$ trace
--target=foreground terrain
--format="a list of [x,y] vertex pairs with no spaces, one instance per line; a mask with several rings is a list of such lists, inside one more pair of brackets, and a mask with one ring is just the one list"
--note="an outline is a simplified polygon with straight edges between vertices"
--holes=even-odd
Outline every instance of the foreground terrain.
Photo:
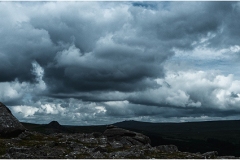
[[[142,133],[147,136],[151,139],[151,144],[153,147],[161,145],[168,145],[172,144],[177,146],[180,151],[196,153],[197,152],[203,153],[211,151],[217,151],[220,156],[230,155],[240,157],[240,120],[235,120],[233,121],[220,121],[198,122],[176,123],[154,123],[131,121],[125,121],[113,124],[114,125],[126,129],[137,132]],[[98,126],[65,126],[52,123],[43,125],[24,123],[23,124],[26,128],[32,131],[36,131],[40,133],[46,134],[57,133],[86,133],[99,132],[103,133],[106,129],[106,125]]]
[[[114,125],[126,129],[137,132],[142,133],[147,136],[151,139],[151,144],[153,147],[161,145],[168,145],[172,144],[177,146],[180,151],[195,153],[199,152],[203,153],[211,151],[217,151],[219,156],[233,156],[240,157],[240,120],[235,120],[233,121],[220,121],[198,122],[176,123],[153,123],[133,121],[125,121],[113,124]],[[103,133],[106,129],[106,125],[98,126],[66,126],[60,125],[52,122],[49,124],[43,125],[35,124],[23,123],[24,126],[31,131],[36,131],[40,133],[46,134],[57,133],[86,133],[99,132]]]
[[26,131],[22,133],[17,137],[13,138],[0,138],[0,158],[10,158],[19,159],[32,158],[36,159],[55,158],[62,158],[66,159],[70,158],[76,158],[80,159],[87,158],[95,158],[99,159],[106,158],[110,159],[115,158],[119,159],[122,158],[162,158],[166,159],[171,158],[214,158],[237,158],[233,156],[228,156],[222,157],[217,156],[218,153],[214,151],[201,154],[202,153],[196,153],[180,152],[176,145],[162,145],[153,147],[150,145],[151,141],[148,137],[140,133],[130,131],[112,126],[110,126],[102,133],[98,132],[88,133],[53,133],[48,135],[36,132]]

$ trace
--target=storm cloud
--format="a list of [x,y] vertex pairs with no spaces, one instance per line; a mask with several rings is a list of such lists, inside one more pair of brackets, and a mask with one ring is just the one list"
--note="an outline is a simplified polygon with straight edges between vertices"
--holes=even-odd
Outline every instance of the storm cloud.
[[234,119],[239,115],[240,93],[240,76],[238,61],[240,57],[240,45],[238,41],[240,36],[240,2],[234,2],[0,2],[0,9],[1,18],[0,23],[0,74],[0,101],[6,104],[21,121],[47,123],[53,119],[65,124],[104,124],[129,119],[158,122],[163,121],[187,121],[221,119]]

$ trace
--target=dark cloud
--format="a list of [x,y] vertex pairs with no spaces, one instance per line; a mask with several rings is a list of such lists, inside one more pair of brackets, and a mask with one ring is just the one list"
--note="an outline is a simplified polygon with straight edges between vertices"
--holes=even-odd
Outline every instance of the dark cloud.
[[238,94],[237,94],[233,92],[231,92],[231,97],[234,98],[238,98],[239,97]]
[[[44,68],[46,81],[49,85],[54,84],[58,90],[64,86],[68,89],[61,90],[96,90],[140,90],[155,84],[144,83],[146,78],[153,79],[164,75],[163,69],[161,63],[165,61],[168,57],[174,55],[171,51],[172,47],[190,48],[194,38],[195,42],[210,32],[216,32],[221,24],[223,16],[231,10],[232,3],[218,3],[214,2],[210,3],[203,2],[199,3],[188,2],[184,3],[176,2],[171,2],[171,11],[164,11],[160,8],[153,14],[151,9],[147,10],[139,6],[149,6],[150,4],[146,3],[130,6],[125,9],[117,7],[112,10],[107,8],[101,9],[99,4],[95,3],[94,7],[90,7],[88,3],[76,3],[77,5],[70,3],[63,7],[66,4],[60,3],[41,3],[36,6],[32,5],[27,13],[23,14],[23,20],[11,28],[7,30],[3,36],[9,38],[2,44],[4,55],[10,55],[5,58],[5,66],[1,67],[2,81],[10,81],[17,78],[21,81],[28,81],[34,78],[31,74],[30,70],[32,61],[37,60],[40,65]],[[35,7],[43,11],[30,15],[30,14]],[[63,65],[56,66],[54,63],[59,63],[60,58]],[[25,3],[21,3],[23,6],[17,10],[22,11]],[[7,72],[8,68],[12,68],[12,73]],[[151,6],[157,6],[158,3],[151,3]],[[68,62],[76,58],[76,62]],[[87,6],[89,9],[80,10]],[[70,52],[79,52],[73,54]],[[71,10],[67,9],[71,6]],[[4,23],[9,26],[7,22]]]
[[[109,90],[129,91],[136,90],[144,90],[147,86],[151,88],[157,86],[156,82],[155,82],[150,79],[163,76],[163,69],[161,63],[165,58],[159,60],[155,60],[154,54],[150,53],[144,53],[140,50],[133,49],[129,47],[125,47],[123,48],[116,46],[115,51],[113,47],[109,48],[105,48],[100,51],[82,54],[79,49],[73,46],[66,50],[65,50],[56,56],[56,64],[53,66],[45,69],[46,75],[45,73],[46,80],[55,84],[61,84],[69,89],[73,89],[79,91]],[[56,88],[60,89],[57,85]],[[157,64],[158,61],[160,64]]]

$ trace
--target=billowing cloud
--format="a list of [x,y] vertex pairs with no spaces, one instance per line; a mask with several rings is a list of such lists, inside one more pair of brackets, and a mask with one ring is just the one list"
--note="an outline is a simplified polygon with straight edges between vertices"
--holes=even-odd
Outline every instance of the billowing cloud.
[[240,25],[239,21],[240,3],[236,2],[0,2],[0,34],[1,38],[0,55],[0,101],[7,104],[18,118],[24,121],[46,123],[54,119],[66,124],[105,124],[110,122],[131,119],[149,121],[205,120],[221,118],[233,118],[239,113],[240,75],[238,62],[240,50],[238,41],[240,34],[239,29]]
[[228,76],[219,75],[216,73],[200,71],[181,71],[177,72],[167,72],[165,79],[156,79],[156,81],[162,86],[156,89],[150,89],[143,92],[138,92],[129,98],[134,103],[145,104],[150,103],[160,106],[173,106],[181,108],[183,107],[188,108],[202,108],[207,110],[208,108],[222,110],[239,110],[239,104],[240,100],[238,96],[240,92],[240,86],[239,88],[240,80],[233,80],[233,75],[229,74]]
[[43,68],[36,62],[32,62],[32,66],[30,71],[33,76],[35,77],[35,81],[33,83],[27,82],[20,82],[17,77],[14,81],[6,82],[0,82],[0,99],[7,104],[15,104],[22,103],[26,104],[35,96],[39,96],[37,95],[42,94],[47,90],[46,85],[42,78],[43,78],[44,72]]

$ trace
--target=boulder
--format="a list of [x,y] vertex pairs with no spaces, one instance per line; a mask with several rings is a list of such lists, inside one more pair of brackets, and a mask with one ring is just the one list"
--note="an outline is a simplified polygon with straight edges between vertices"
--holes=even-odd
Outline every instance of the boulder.
[[212,159],[217,157],[218,153],[217,151],[209,151],[211,152],[207,152],[202,154],[205,158],[206,159],[207,158],[208,159]]
[[109,141],[118,141],[124,145],[142,145],[149,144],[151,143],[150,138],[140,133],[135,132],[120,128],[114,127],[108,127],[103,134],[103,135],[107,137]]
[[26,130],[24,126],[13,116],[11,112],[4,104],[0,102],[0,136],[7,137],[12,137],[17,136],[21,133]]
[[108,137],[108,138],[112,137],[123,136],[128,136],[132,137],[136,136],[136,133],[131,131],[120,128],[108,128],[104,133],[104,135]]
[[108,125],[106,128],[108,129],[117,128],[116,126],[112,125]]
[[92,134],[94,138],[98,138],[102,136],[102,133],[100,132],[93,132]]

